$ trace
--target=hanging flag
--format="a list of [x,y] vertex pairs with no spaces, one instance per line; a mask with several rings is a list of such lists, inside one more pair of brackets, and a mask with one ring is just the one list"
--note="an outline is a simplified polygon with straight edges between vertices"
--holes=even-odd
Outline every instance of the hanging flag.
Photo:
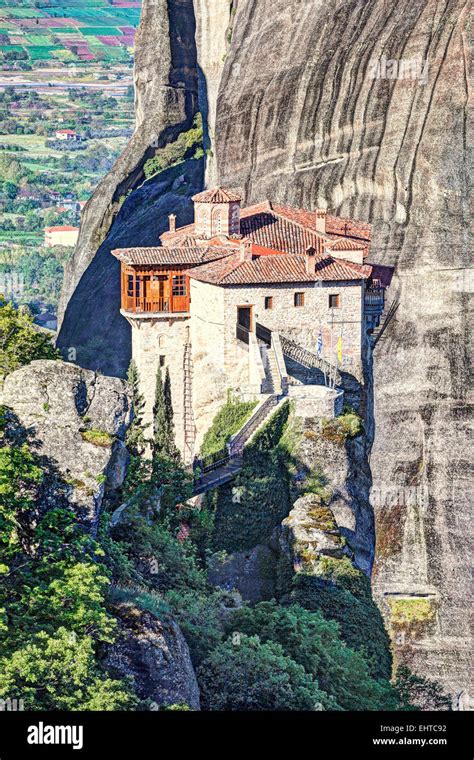
[[342,363],[342,335],[341,335],[338,340],[337,347],[337,354],[339,363],[343,364]]
[[322,354],[323,344],[323,340],[322,335],[320,330],[317,340],[317,353],[320,357]]

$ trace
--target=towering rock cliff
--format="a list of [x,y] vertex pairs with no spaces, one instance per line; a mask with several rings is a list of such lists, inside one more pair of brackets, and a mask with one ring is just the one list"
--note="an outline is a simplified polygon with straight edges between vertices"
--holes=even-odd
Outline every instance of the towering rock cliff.
[[[148,212],[146,226],[133,222],[145,190],[136,190],[125,203],[108,238],[92,258],[112,219],[114,204],[127,189],[135,187],[154,132],[163,141],[189,121],[197,107],[197,61],[200,65],[199,109],[209,116],[209,135],[213,156],[208,165],[209,176],[242,191],[248,203],[268,198],[310,208],[327,205],[333,213],[371,221],[374,232],[372,259],[396,266],[390,297],[400,301],[396,315],[376,347],[373,359],[374,402],[368,406],[374,443],[370,460],[378,545],[373,584],[400,660],[409,661],[417,671],[442,681],[453,694],[472,689],[468,682],[468,555],[470,548],[468,513],[469,462],[466,454],[468,429],[469,278],[466,162],[468,93],[466,24],[467,4],[462,0],[405,0],[388,4],[383,0],[307,0],[240,0],[232,3],[207,0],[145,2],[137,52],[137,130],[127,150],[89,204],[63,296],[63,307],[69,301],[60,337],[62,347],[74,346],[91,329],[97,333],[84,354],[87,366],[99,365],[108,346],[107,371],[124,371],[128,328],[118,315],[118,275],[106,248],[116,239],[136,244],[155,235],[167,207],[160,194],[173,187],[166,176],[156,194],[155,219]],[[186,221],[186,201],[178,193],[178,224]],[[189,180],[189,192],[201,179],[197,171]]]
[[[127,147],[111,171],[101,182],[85,207],[78,244],[66,270],[59,311],[60,329],[58,343],[66,358],[72,358],[85,367],[123,376],[130,360],[130,328],[120,314],[119,264],[110,254],[111,248],[137,244],[156,245],[171,209],[183,212],[182,219],[190,205],[183,193],[175,193],[180,187],[180,173],[175,171],[166,172],[157,183],[152,183],[143,194],[137,188],[144,182],[144,162],[154,155],[156,149],[175,139],[180,132],[189,128],[198,109],[198,85],[193,0],[150,0],[143,3],[141,22],[137,35],[135,70],[135,93],[136,129]],[[203,168],[200,162],[191,162],[198,165],[187,166],[188,196],[203,186]],[[134,199],[124,200],[133,189],[137,190]]]

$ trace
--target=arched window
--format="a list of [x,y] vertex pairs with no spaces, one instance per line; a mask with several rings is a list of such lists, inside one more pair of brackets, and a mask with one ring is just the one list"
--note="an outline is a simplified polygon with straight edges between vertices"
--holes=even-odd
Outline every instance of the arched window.
[[215,208],[212,210],[211,223],[212,221],[211,228],[211,235],[221,234],[223,227],[223,210],[220,208]]

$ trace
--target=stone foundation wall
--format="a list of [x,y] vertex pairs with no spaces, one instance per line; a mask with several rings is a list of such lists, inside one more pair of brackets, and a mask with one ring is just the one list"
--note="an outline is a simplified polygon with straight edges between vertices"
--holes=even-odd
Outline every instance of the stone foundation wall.
[[149,318],[134,318],[129,320],[132,326],[132,355],[137,365],[141,383],[141,387],[145,400],[144,423],[151,423],[146,435],[151,436],[152,430],[153,408],[158,364],[162,356],[162,371],[163,381],[167,366],[170,374],[172,400],[174,416],[176,443],[185,460],[189,460],[189,453],[185,452],[184,429],[184,347],[189,335],[189,318],[185,319],[166,320]]

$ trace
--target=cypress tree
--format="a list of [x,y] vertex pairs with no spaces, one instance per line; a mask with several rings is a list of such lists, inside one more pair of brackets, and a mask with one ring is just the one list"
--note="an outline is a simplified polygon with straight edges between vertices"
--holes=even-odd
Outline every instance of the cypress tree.
[[131,388],[132,396],[132,405],[134,416],[126,434],[125,442],[129,451],[132,456],[141,456],[144,452],[146,446],[145,431],[147,426],[143,424],[143,416],[145,401],[143,396],[140,391],[140,379],[136,364],[133,359],[130,363],[127,375],[128,382]]
[[169,443],[169,427],[163,380],[160,366],[158,365],[156,378],[155,395],[153,410],[153,435],[152,446],[153,458],[166,457],[168,453]]
[[176,459],[178,456],[178,452],[175,444],[174,417],[171,393],[171,384],[169,370],[166,366],[164,385],[163,391],[164,395],[165,411],[167,423],[168,434],[169,438],[168,443],[168,452],[169,456]]

